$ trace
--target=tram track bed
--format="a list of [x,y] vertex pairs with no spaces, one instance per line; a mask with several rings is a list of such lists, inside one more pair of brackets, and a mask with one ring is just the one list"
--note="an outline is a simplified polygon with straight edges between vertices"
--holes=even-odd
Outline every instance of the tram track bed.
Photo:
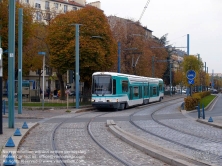
[[[193,126],[201,126],[197,122],[188,120],[184,117],[175,118],[176,109],[178,104],[171,102],[172,103],[167,105],[161,106],[162,105],[156,106],[152,110],[146,109],[148,110],[142,110],[131,114],[130,123],[126,122],[117,122],[117,125],[128,132],[138,136],[150,142],[152,139],[153,144],[159,145],[164,148],[179,152],[191,157],[192,159],[196,160],[200,160],[210,165],[222,165],[221,149],[222,149],[220,140],[216,140],[212,138],[201,136],[196,134],[199,128],[198,127],[194,130],[184,132],[184,128],[189,127],[191,122]],[[210,130],[212,127],[202,125],[202,131],[205,135],[213,133],[217,135],[221,135],[221,130],[214,128],[214,132]],[[146,120],[136,120],[140,116],[151,116]],[[169,116],[170,113],[172,117],[165,118],[165,116]],[[187,121],[188,122],[185,124],[181,122]],[[172,123],[176,121],[181,123]],[[125,127],[124,124],[128,124]]]
[[[89,122],[89,118],[91,118],[91,121],[102,115],[107,114],[111,113],[92,112],[86,114],[78,115],[78,119],[80,116],[83,122],[75,122],[75,116],[72,117],[62,116],[60,120],[58,117],[52,118],[38,125],[34,130],[30,131],[29,135],[24,140],[20,147],[18,152],[23,152],[19,157],[18,155],[19,161],[20,166],[33,165],[54,165],[65,165],[69,166],[78,165],[105,165],[109,166],[134,165],[157,165],[155,166],[168,165],[163,162],[153,158],[134,148],[132,146],[117,138],[111,133],[107,129],[105,122],[93,122]],[[117,156],[124,160],[126,160],[129,162],[122,163],[116,159],[95,143],[89,135],[89,131],[87,129],[88,124],[90,123],[90,130],[93,136],[98,142],[112,153]],[[53,147],[53,140],[55,143],[55,147]]]

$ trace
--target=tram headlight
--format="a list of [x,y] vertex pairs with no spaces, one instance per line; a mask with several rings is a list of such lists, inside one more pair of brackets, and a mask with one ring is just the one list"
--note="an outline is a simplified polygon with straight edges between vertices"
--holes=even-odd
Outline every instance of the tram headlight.
[[116,102],[118,102],[118,99],[116,99]]
[[94,98],[93,100],[92,98],[91,102],[95,102]]
[[107,100],[107,102],[110,102],[110,100]]

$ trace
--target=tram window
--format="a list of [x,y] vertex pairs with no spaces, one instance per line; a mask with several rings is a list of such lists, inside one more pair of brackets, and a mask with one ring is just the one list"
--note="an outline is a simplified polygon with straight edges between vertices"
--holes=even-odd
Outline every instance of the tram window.
[[157,95],[157,88],[155,87],[153,87],[153,95]]
[[116,81],[117,80],[113,79],[113,94],[116,94]]
[[97,76],[93,76],[92,92],[92,94],[111,94],[112,88],[111,76],[107,76],[103,75],[99,76],[100,75],[95,75]]
[[162,91],[163,85],[161,84],[159,84],[159,90]]
[[138,87],[134,87],[134,92],[133,90],[134,94],[134,97],[138,97],[139,95],[139,88]]
[[128,81],[122,81],[122,92],[128,92]]

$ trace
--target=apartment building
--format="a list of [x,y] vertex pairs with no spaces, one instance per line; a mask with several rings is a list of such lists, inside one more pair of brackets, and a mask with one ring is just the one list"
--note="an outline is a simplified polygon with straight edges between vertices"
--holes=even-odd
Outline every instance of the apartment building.
[[[68,12],[73,10],[75,11],[83,8],[88,5],[94,6],[100,9],[100,1],[93,2],[88,4],[86,4],[86,0],[16,0],[21,3],[29,5],[35,8],[36,9],[34,19],[34,21],[44,22],[46,24],[57,15]],[[33,90],[31,89],[36,89],[38,94],[39,88],[39,87],[43,88],[42,78],[43,80],[42,75],[44,74],[39,74],[43,72],[42,70],[40,71],[30,71],[28,76],[23,76],[23,80],[28,80],[30,84],[29,88],[25,87],[23,89],[24,92],[24,89],[28,89]],[[60,89],[59,81],[57,80],[56,73],[51,70],[47,67],[46,66],[44,72],[45,78],[44,85],[45,83],[44,89],[46,89],[49,85],[51,88],[51,90],[56,89]],[[6,89],[7,83],[5,83],[4,88],[5,89]],[[31,93],[27,91],[26,91],[27,95]],[[81,82],[80,87],[80,88],[83,86]],[[31,94],[31,96],[33,95],[37,95],[35,94]]]
[[57,15],[61,13],[65,13],[68,11],[74,10],[78,10],[86,6],[86,1],[84,0],[20,0],[18,1],[24,4],[30,5],[30,6],[35,8],[36,10],[36,11],[34,19],[36,21],[42,21],[46,23],[46,24]]

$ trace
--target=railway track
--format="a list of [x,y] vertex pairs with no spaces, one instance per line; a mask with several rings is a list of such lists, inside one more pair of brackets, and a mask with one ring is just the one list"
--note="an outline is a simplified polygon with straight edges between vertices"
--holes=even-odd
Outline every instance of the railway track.
[[[191,151],[193,151],[194,154],[204,154],[208,156],[208,159],[213,160],[214,160],[214,162],[220,165],[222,164],[222,156],[214,153],[216,151],[212,152],[210,151],[206,152],[203,148],[195,146],[189,145],[191,144],[186,144],[175,139],[176,140],[171,139],[171,137],[164,136],[164,135],[157,132],[157,133],[153,130],[148,127],[145,127],[142,125],[133,120],[135,116],[141,112],[142,111],[144,111],[144,109],[141,110],[130,115],[130,123],[137,128],[146,133],[152,135],[161,139],[165,141],[167,141],[176,145],[182,147]],[[161,130],[167,130],[169,134],[170,133],[175,133],[175,132],[179,133],[183,135],[183,137],[187,137],[189,139],[197,139],[200,141],[211,144],[216,144],[221,146],[222,145],[222,141],[220,140],[215,139],[198,135],[197,133],[188,132],[169,125],[160,121],[157,117],[158,117],[157,113],[168,107],[172,106],[172,102],[170,103],[155,109],[151,112],[148,113],[154,123],[151,123],[158,125],[158,128],[165,128]],[[176,135],[178,134],[173,134]]]
[[[46,150],[54,152],[53,157],[55,158],[56,162],[53,163],[47,162],[48,158],[44,158],[45,162],[44,165],[61,165],[65,166],[74,165],[66,162],[66,157],[64,160],[64,154],[60,152],[65,150],[69,151],[81,149],[85,150],[88,148],[94,152],[89,152],[87,151],[86,155],[90,155],[91,157],[83,159],[86,163],[85,164],[93,163],[102,160],[103,164],[108,165],[125,165],[129,166],[134,165],[140,165],[146,162],[150,161],[154,161],[160,165],[166,165],[166,164],[153,158],[146,155],[138,150],[123,142],[117,138],[113,138],[113,135],[107,131],[108,137],[112,137],[109,143],[113,145],[107,147],[106,142],[105,144],[102,137],[97,137],[102,135],[102,133],[98,133],[93,126],[99,122],[96,120],[103,116],[110,114],[117,114],[120,112],[91,112],[81,113],[77,115],[67,115],[63,117],[55,118],[50,119],[42,121],[43,126],[39,125],[34,133],[38,134],[37,136],[35,135],[29,134],[29,141],[32,140],[34,145],[28,148],[33,151],[40,150]],[[27,150],[27,145],[23,144],[21,150]],[[102,122],[102,129],[106,130],[105,124],[106,123]],[[124,110],[127,115],[129,111],[134,111],[134,109],[130,110]],[[117,141],[118,146],[121,145],[121,148],[119,148],[115,145],[115,141]],[[141,164],[136,160],[141,156]],[[80,140],[77,140],[76,136],[80,135]],[[84,163],[75,163],[75,165],[80,165]],[[41,136],[39,136],[39,133],[46,133]],[[24,163],[20,165],[31,165]],[[123,150],[127,146],[127,151]],[[47,129],[46,127],[52,125]],[[93,146],[92,140],[95,144]],[[84,144],[86,145],[80,145],[80,143]],[[95,155],[94,153],[100,153]],[[41,146],[42,140],[43,144]],[[155,103],[154,105],[159,104]]]

